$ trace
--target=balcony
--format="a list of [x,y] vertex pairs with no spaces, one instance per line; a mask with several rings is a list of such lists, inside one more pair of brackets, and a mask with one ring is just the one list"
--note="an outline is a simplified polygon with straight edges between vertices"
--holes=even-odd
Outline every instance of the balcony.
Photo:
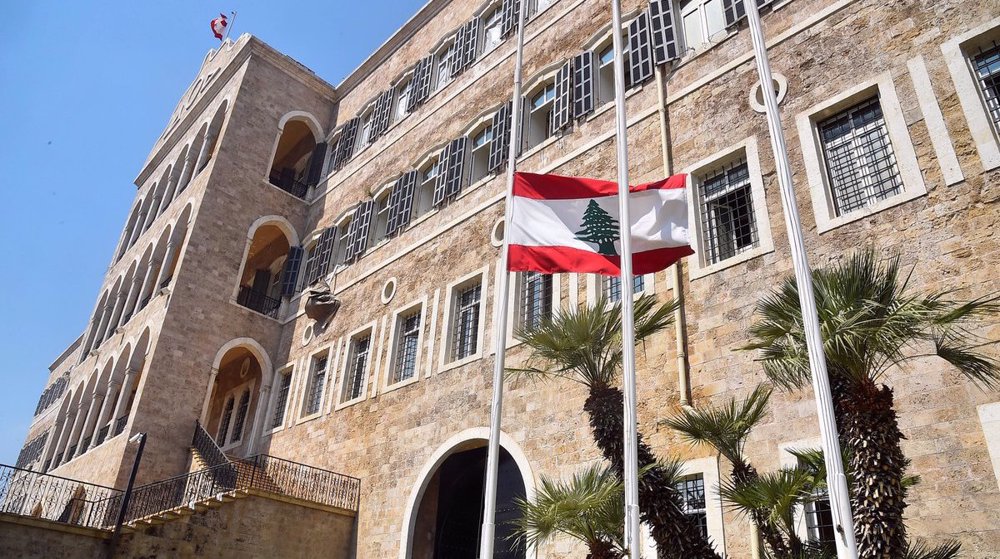
[[269,183],[299,198],[304,199],[307,193],[309,186],[303,178],[296,178],[294,169],[283,169],[278,173],[272,172],[269,176]]
[[262,292],[255,290],[249,286],[241,286],[239,292],[236,302],[240,305],[272,318],[277,318],[279,308],[281,303],[280,299],[273,298]]

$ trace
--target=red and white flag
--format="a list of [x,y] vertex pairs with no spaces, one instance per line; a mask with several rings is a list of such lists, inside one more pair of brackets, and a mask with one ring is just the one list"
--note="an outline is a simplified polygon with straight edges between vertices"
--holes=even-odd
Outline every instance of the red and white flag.
[[[507,231],[509,238],[508,269],[512,271],[536,271],[546,273],[594,273],[608,275],[620,275],[621,249],[619,238],[617,183],[586,178],[519,173],[514,177],[512,213],[508,220]],[[663,270],[681,258],[693,254],[688,237],[688,211],[686,199],[686,175],[679,174],[660,181],[630,187],[631,238],[633,273],[639,275]]]
[[210,24],[212,32],[217,39],[222,40],[224,36],[224,32],[228,24],[228,20],[226,15],[220,13],[220,16],[218,18],[212,19]]

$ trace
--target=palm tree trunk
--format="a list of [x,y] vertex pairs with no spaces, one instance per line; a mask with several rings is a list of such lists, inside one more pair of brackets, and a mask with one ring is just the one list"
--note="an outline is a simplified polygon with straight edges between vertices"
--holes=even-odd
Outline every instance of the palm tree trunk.
[[602,541],[592,542],[589,545],[589,552],[585,559],[622,559],[621,555],[610,542]]
[[851,492],[853,515],[860,559],[890,559],[904,556],[907,548],[906,533],[903,516],[906,505],[902,482],[905,471],[905,458],[899,444],[904,437],[898,426],[891,388],[874,382],[850,383],[843,379],[831,379],[839,426],[840,443],[850,452],[849,468],[853,478]]
[[[652,451],[639,433],[637,447],[639,468],[649,468],[639,481],[639,507],[642,520],[648,525],[657,547],[659,559],[720,559],[708,539],[703,536],[692,518],[683,513],[680,496],[663,468],[656,465],[657,461]],[[619,476],[624,476],[623,393],[616,387],[592,387],[583,408],[588,414],[595,442]]]
[[[753,509],[750,515],[752,521],[759,530],[762,538],[776,559],[789,559],[801,556],[802,546],[795,534],[789,534],[789,540],[786,544],[781,531],[768,518],[768,513],[761,509]],[[759,475],[753,466],[745,462],[735,462],[732,467],[732,475],[734,483],[739,486],[744,486],[758,479]]]

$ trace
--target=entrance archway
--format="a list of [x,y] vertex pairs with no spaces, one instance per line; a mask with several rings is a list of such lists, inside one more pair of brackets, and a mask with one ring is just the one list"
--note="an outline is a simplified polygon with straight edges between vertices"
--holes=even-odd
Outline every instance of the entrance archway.
[[251,348],[240,345],[229,349],[221,358],[208,405],[204,425],[206,429],[215,439],[217,444],[228,454],[238,457],[243,457],[252,453],[252,444],[254,433],[254,425],[265,375],[265,368]]

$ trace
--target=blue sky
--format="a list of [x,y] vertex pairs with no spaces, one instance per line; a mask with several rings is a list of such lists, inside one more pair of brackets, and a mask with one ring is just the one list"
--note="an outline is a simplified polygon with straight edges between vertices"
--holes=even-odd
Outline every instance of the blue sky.
[[192,81],[207,50],[219,44],[210,31],[208,22],[220,12],[238,11],[232,34],[251,32],[335,85],[417,11],[425,0],[308,1],[207,3],[203,1],[137,2],[64,2],[33,0],[29,2],[7,2],[0,23],[0,181],[6,217],[0,221],[0,238],[5,243],[0,276],[0,352],[4,356],[0,397],[0,463],[13,464],[22,445],[52,361],[85,327],[135,193],[134,178],[180,97]]

